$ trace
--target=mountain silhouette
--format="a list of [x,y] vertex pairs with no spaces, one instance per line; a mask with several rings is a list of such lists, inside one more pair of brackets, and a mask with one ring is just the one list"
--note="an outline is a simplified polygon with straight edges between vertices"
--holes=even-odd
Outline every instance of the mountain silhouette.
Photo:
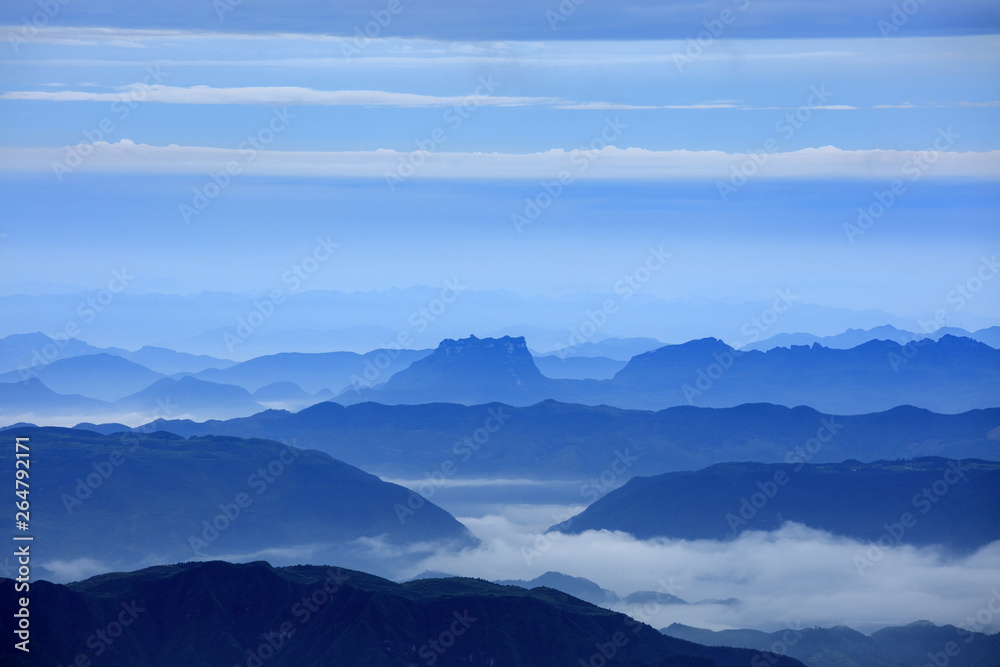
[[[793,658],[743,649],[708,647],[669,637],[622,614],[608,611],[549,588],[531,590],[463,578],[418,580],[400,584],[361,572],[337,567],[307,565],[277,568],[260,561],[239,565],[214,561],[153,567],[133,572],[104,575],[67,585],[32,582],[31,603],[46,612],[32,618],[32,640],[30,658],[5,641],[0,649],[0,659],[9,667],[60,665],[82,654],[89,661],[100,650],[100,664],[112,667],[153,667],[157,665],[267,665],[271,667],[318,665],[405,667],[415,664],[441,666],[576,667],[580,664],[614,664],[626,667],[745,667],[755,657],[775,667],[802,666]],[[5,608],[13,608],[15,592],[12,580],[1,580]],[[0,631],[11,637],[15,618],[5,613],[0,621]],[[116,622],[115,639],[93,633]]]
[[942,545],[955,552],[967,553],[1000,538],[1000,463],[977,460],[952,460],[928,456],[910,461],[847,462],[836,464],[785,464],[723,463],[693,472],[676,472],[650,477],[637,477],[605,495],[577,515],[552,528],[571,534],[591,530],[620,530],[641,538],[730,539],[747,530],[776,530],[789,521],[870,543],[886,538],[889,544]]

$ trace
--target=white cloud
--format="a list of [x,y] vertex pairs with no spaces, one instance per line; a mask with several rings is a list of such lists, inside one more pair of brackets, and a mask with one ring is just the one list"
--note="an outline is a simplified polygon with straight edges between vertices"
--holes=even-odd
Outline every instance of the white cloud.
[[[413,565],[404,577],[426,570],[491,579],[532,579],[550,570],[587,578],[623,596],[640,590],[664,592],[663,581],[672,587],[671,593],[690,602],[738,598],[740,605],[614,605],[657,628],[676,622],[714,629],[750,627],[771,631],[790,626],[847,625],[864,632],[920,620],[957,625],[984,606],[1000,578],[1000,540],[964,557],[950,557],[937,548],[896,547],[887,549],[876,563],[860,575],[853,557],[866,554],[869,545],[790,523],[775,532],[746,532],[734,541],[639,540],[622,533],[590,530],[580,535],[546,534],[498,516],[459,519],[484,541],[480,547],[457,553],[441,553]],[[991,628],[1000,630],[1000,615],[995,615]]]
[[[153,84],[136,83],[118,87],[116,92],[97,92],[74,90],[47,91],[43,90],[7,91],[0,94],[0,99],[59,102],[152,102],[174,104],[238,104],[344,106],[388,106],[405,108],[474,105],[506,107],[523,106],[553,106],[558,109],[571,110],[704,110],[727,109],[754,110],[794,110],[796,107],[759,106],[723,101],[687,104],[650,105],[604,102],[581,102],[565,100],[555,97],[509,96],[492,96],[479,93],[456,96],[439,96],[372,90],[341,90],[331,91],[293,86],[215,87],[204,85],[181,87]],[[857,110],[853,105],[819,105],[808,107],[815,110]],[[48,86],[64,84],[41,84]]]
[[187,87],[180,87],[152,84],[136,83],[120,88],[118,92],[62,91],[11,91],[0,94],[0,99],[62,102],[73,101],[114,102],[154,102],[174,104],[239,104],[350,106],[433,107],[464,105],[499,106],[525,106],[557,103],[559,99],[546,97],[509,97],[480,94],[456,96],[437,96],[370,90],[351,90],[325,91],[296,86],[219,88],[202,85]]
[[919,104],[915,104],[910,102],[905,102],[898,104],[885,104],[875,105],[871,108],[878,109],[909,109],[932,108],[984,108],[1000,106],[1000,101],[982,101],[978,102],[960,101],[941,103],[932,102]]
[[259,150],[250,161],[247,149],[189,146],[153,146],[124,139],[116,143],[99,142],[63,148],[0,147],[0,169],[51,171],[55,163],[64,163],[74,152],[82,158],[78,170],[117,173],[185,173],[204,174],[224,168],[227,163],[236,162],[242,174],[271,176],[384,178],[399,173],[400,165],[417,164],[413,171],[417,178],[554,179],[562,172],[576,179],[640,179],[729,178],[734,169],[750,162],[763,163],[752,170],[756,177],[894,179],[907,177],[903,170],[907,164],[929,164],[922,178],[946,177],[999,178],[1000,174],[1000,150],[981,152],[943,152],[930,155],[923,151],[871,150],[845,150],[830,146],[779,153],[754,155],[719,151],[655,150],[611,147],[567,150],[561,148],[526,154],[472,152],[464,153],[412,153],[387,149],[367,151],[295,151]]

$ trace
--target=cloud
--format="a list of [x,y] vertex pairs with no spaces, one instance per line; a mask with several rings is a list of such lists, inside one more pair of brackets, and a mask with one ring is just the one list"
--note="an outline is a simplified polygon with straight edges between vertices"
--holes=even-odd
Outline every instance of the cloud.
[[91,558],[80,558],[71,560],[53,560],[41,563],[42,567],[48,569],[51,574],[45,574],[40,577],[51,581],[62,582],[80,581],[87,578],[114,570],[111,566]]
[[885,179],[904,178],[904,167],[920,164],[926,168],[922,178],[1000,178],[1000,151],[929,153],[917,150],[845,150],[830,146],[779,153],[744,154],[719,151],[655,150],[606,146],[598,136],[590,146],[571,150],[559,148],[537,153],[436,152],[408,152],[386,149],[367,151],[303,151],[251,150],[248,145],[230,148],[137,144],[125,138],[117,143],[98,142],[63,148],[0,147],[0,168],[21,171],[47,171],[75,154],[80,160],[79,170],[112,173],[209,174],[235,162],[243,175],[383,179],[413,172],[418,178],[525,179],[554,179],[562,175],[576,179],[618,179],[651,180],[699,178],[727,178],[739,167],[754,162],[754,177]]
[[218,88],[202,85],[187,87],[178,87],[155,84],[136,83],[120,88],[118,92],[62,91],[11,91],[0,94],[0,99],[63,102],[81,101],[102,102],[154,102],[174,104],[236,104],[355,106],[434,107],[469,105],[486,106],[526,106],[557,103],[559,99],[546,97],[514,97],[492,96],[479,93],[461,96],[435,96],[372,90],[352,90],[324,91],[295,86]]
[[885,104],[875,105],[871,108],[878,109],[915,109],[938,108],[978,108],[995,107],[1000,106],[1000,101],[982,101],[978,102],[960,101],[955,102],[941,103],[930,103],[916,104],[909,102],[905,102],[898,104]]
[[[153,102],[175,104],[233,104],[347,106],[438,107],[463,105],[509,107],[532,106],[553,106],[558,109],[571,110],[707,110],[722,109],[761,110],[795,110],[791,107],[759,107],[733,102],[717,102],[675,105],[643,105],[602,102],[573,102],[554,97],[506,96],[493,96],[476,93],[462,96],[438,96],[371,90],[350,90],[326,91],[294,86],[278,87],[234,87],[224,88],[205,86],[180,87],[136,83],[118,88],[117,92],[100,92],[65,90],[8,91],[0,94],[0,99],[15,100],[61,102]],[[846,105],[819,105],[808,108],[816,110],[856,110],[857,107]],[[41,84],[47,86],[61,86],[65,84]]]
[[[774,532],[746,532],[734,541],[637,540],[623,533],[591,530],[580,535],[541,534],[537,525],[516,524],[506,517],[491,516],[459,519],[484,541],[480,547],[457,553],[440,553],[416,563],[400,576],[407,577],[426,570],[491,579],[532,579],[549,570],[584,577],[623,596],[638,591],[668,592],[690,602],[738,598],[739,605],[617,605],[612,606],[658,628],[676,622],[713,629],[754,628],[771,631],[787,627],[848,625],[863,632],[925,619],[938,624],[959,624],[986,605],[1000,577],[1000,540],[964,558],[953,558],[936,548],[895,547],[887,549],[874,565],[859,575],[854,556],[865,556],[870,546],[791,523]],[[560,513],[551,512],[549,517],[534,517],[550,521]],[[1000,629],[999,614],[990,628]]]

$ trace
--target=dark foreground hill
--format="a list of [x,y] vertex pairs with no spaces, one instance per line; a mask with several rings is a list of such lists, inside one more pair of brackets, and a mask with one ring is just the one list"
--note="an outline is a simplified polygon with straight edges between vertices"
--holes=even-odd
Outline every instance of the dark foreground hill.
[[[240,565],[215,561],[148,568],[137,572],[103,575],[66,586],[36,581],[31,587],[32,628],[30,657],[13,648],[13,640],[1,643],[0,662],[11,667],[81,664],[80,659],[109,667],[229,667],[236,665],[279,667],[409,667],[415,665],[578,667],[582,665],[611,664],[627,667],[746,667],[754,657],[776,667],[802,665],[794,659],[742,649],[705,647],[662,634],[623,615],[600,608],[551,589],[524,590],[471,579],[428,579],[399,584],[360,572],[329,567],[299,566],[276,569],[263,561]],[[0,580],[5,610],[15,607],[13,581]],[[0,633],[13,638],[13,614],[2,614]]]
[[853,460],[835,465],[726,463],[700,470],[634,478],[556,528],[573,534],[592,529],[622,530],[641,538],[728,539],[745,530],[775,530],[788,520],[850,538],[871,542],[886,541],[886,547],[901,543],[920,545],[941,544],[955,551],[968,552],[1000,538],[1000,463],[977,460],[958,461],[931,457],[905,461],[882,461],[866,464]]
[[[478,542],[459,521],[430,502],[412,503],[411,492],[321,453],[266,440],[214,436],[186,439],[166,433],[102,435],[82,430],[54,428],[18,428],[16,437],[29,438],[33,461],[30,480],[34,565],[41,566],[91,559],[92,571],[133,568],[148,564],[209,557],[248,558],[254,554],[292,552],[284,560],[323,553],[341,556],[357,539],[374,537],[401,546],[435,541],[464,547]],[[0,464],[0,475],[13,480],[13,457],[4,457]],[[408,508],[401,522],[399,508]]]
[[[270,410],[245,418],[199,423],[183,420],[159,420],[146,427],[184,435],[226,435],[242,437],[295,438],[299,446],[317,449],[362,468],[384,474],[421,478],[429,471],[441,470],[450,460],[455,477],[511,477],[580,479],[600,474],[626,453],[631,464],[617,476],[619,483],[632,476],[695,469],[727,461],[783,462],[789,453],[809,445],[810,463],[940,456],[1000,460],[1000,409],[979,410],[957,415],[942,415],[906,406],[881,413],[833,418],[811,409],[755,404],[723,409],[680,407],[652,412],[545,402],[520,408],[499,404],[471,406],[443,404],[389,406],[371,403],[348,406],[327,402],[294,413]],[[834,436],[817,443],[817,434],[826,435],[835,428]],[[99,430],[121,430],[114,425]]]
[[771,633],[749,630],[711,631],[675,623],[660,631],[667,635],[712,646],[725,646],[777,651],[800,660],[810,667],[923,667],[928,664],[952,667],[1000,667],[1000,634],[989,635],[949,625],[941,626],[922,621],[899,627],[886,627],[867,636],[846,626],[827,628],[793,628]]

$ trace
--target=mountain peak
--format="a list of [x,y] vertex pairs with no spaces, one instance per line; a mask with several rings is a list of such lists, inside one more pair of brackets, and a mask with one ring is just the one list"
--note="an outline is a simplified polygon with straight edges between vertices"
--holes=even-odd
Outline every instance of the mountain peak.
[[530,404],[546,398],[545,389],[549,381],[538,369],[523,337],[480,338],[470,335],[467,339],[444,339],[431,354],[414,362],[407,368],[391,376],[382,388],[371,394],[380,402],[448,402],[471,404],[497,401],[520,405]]

